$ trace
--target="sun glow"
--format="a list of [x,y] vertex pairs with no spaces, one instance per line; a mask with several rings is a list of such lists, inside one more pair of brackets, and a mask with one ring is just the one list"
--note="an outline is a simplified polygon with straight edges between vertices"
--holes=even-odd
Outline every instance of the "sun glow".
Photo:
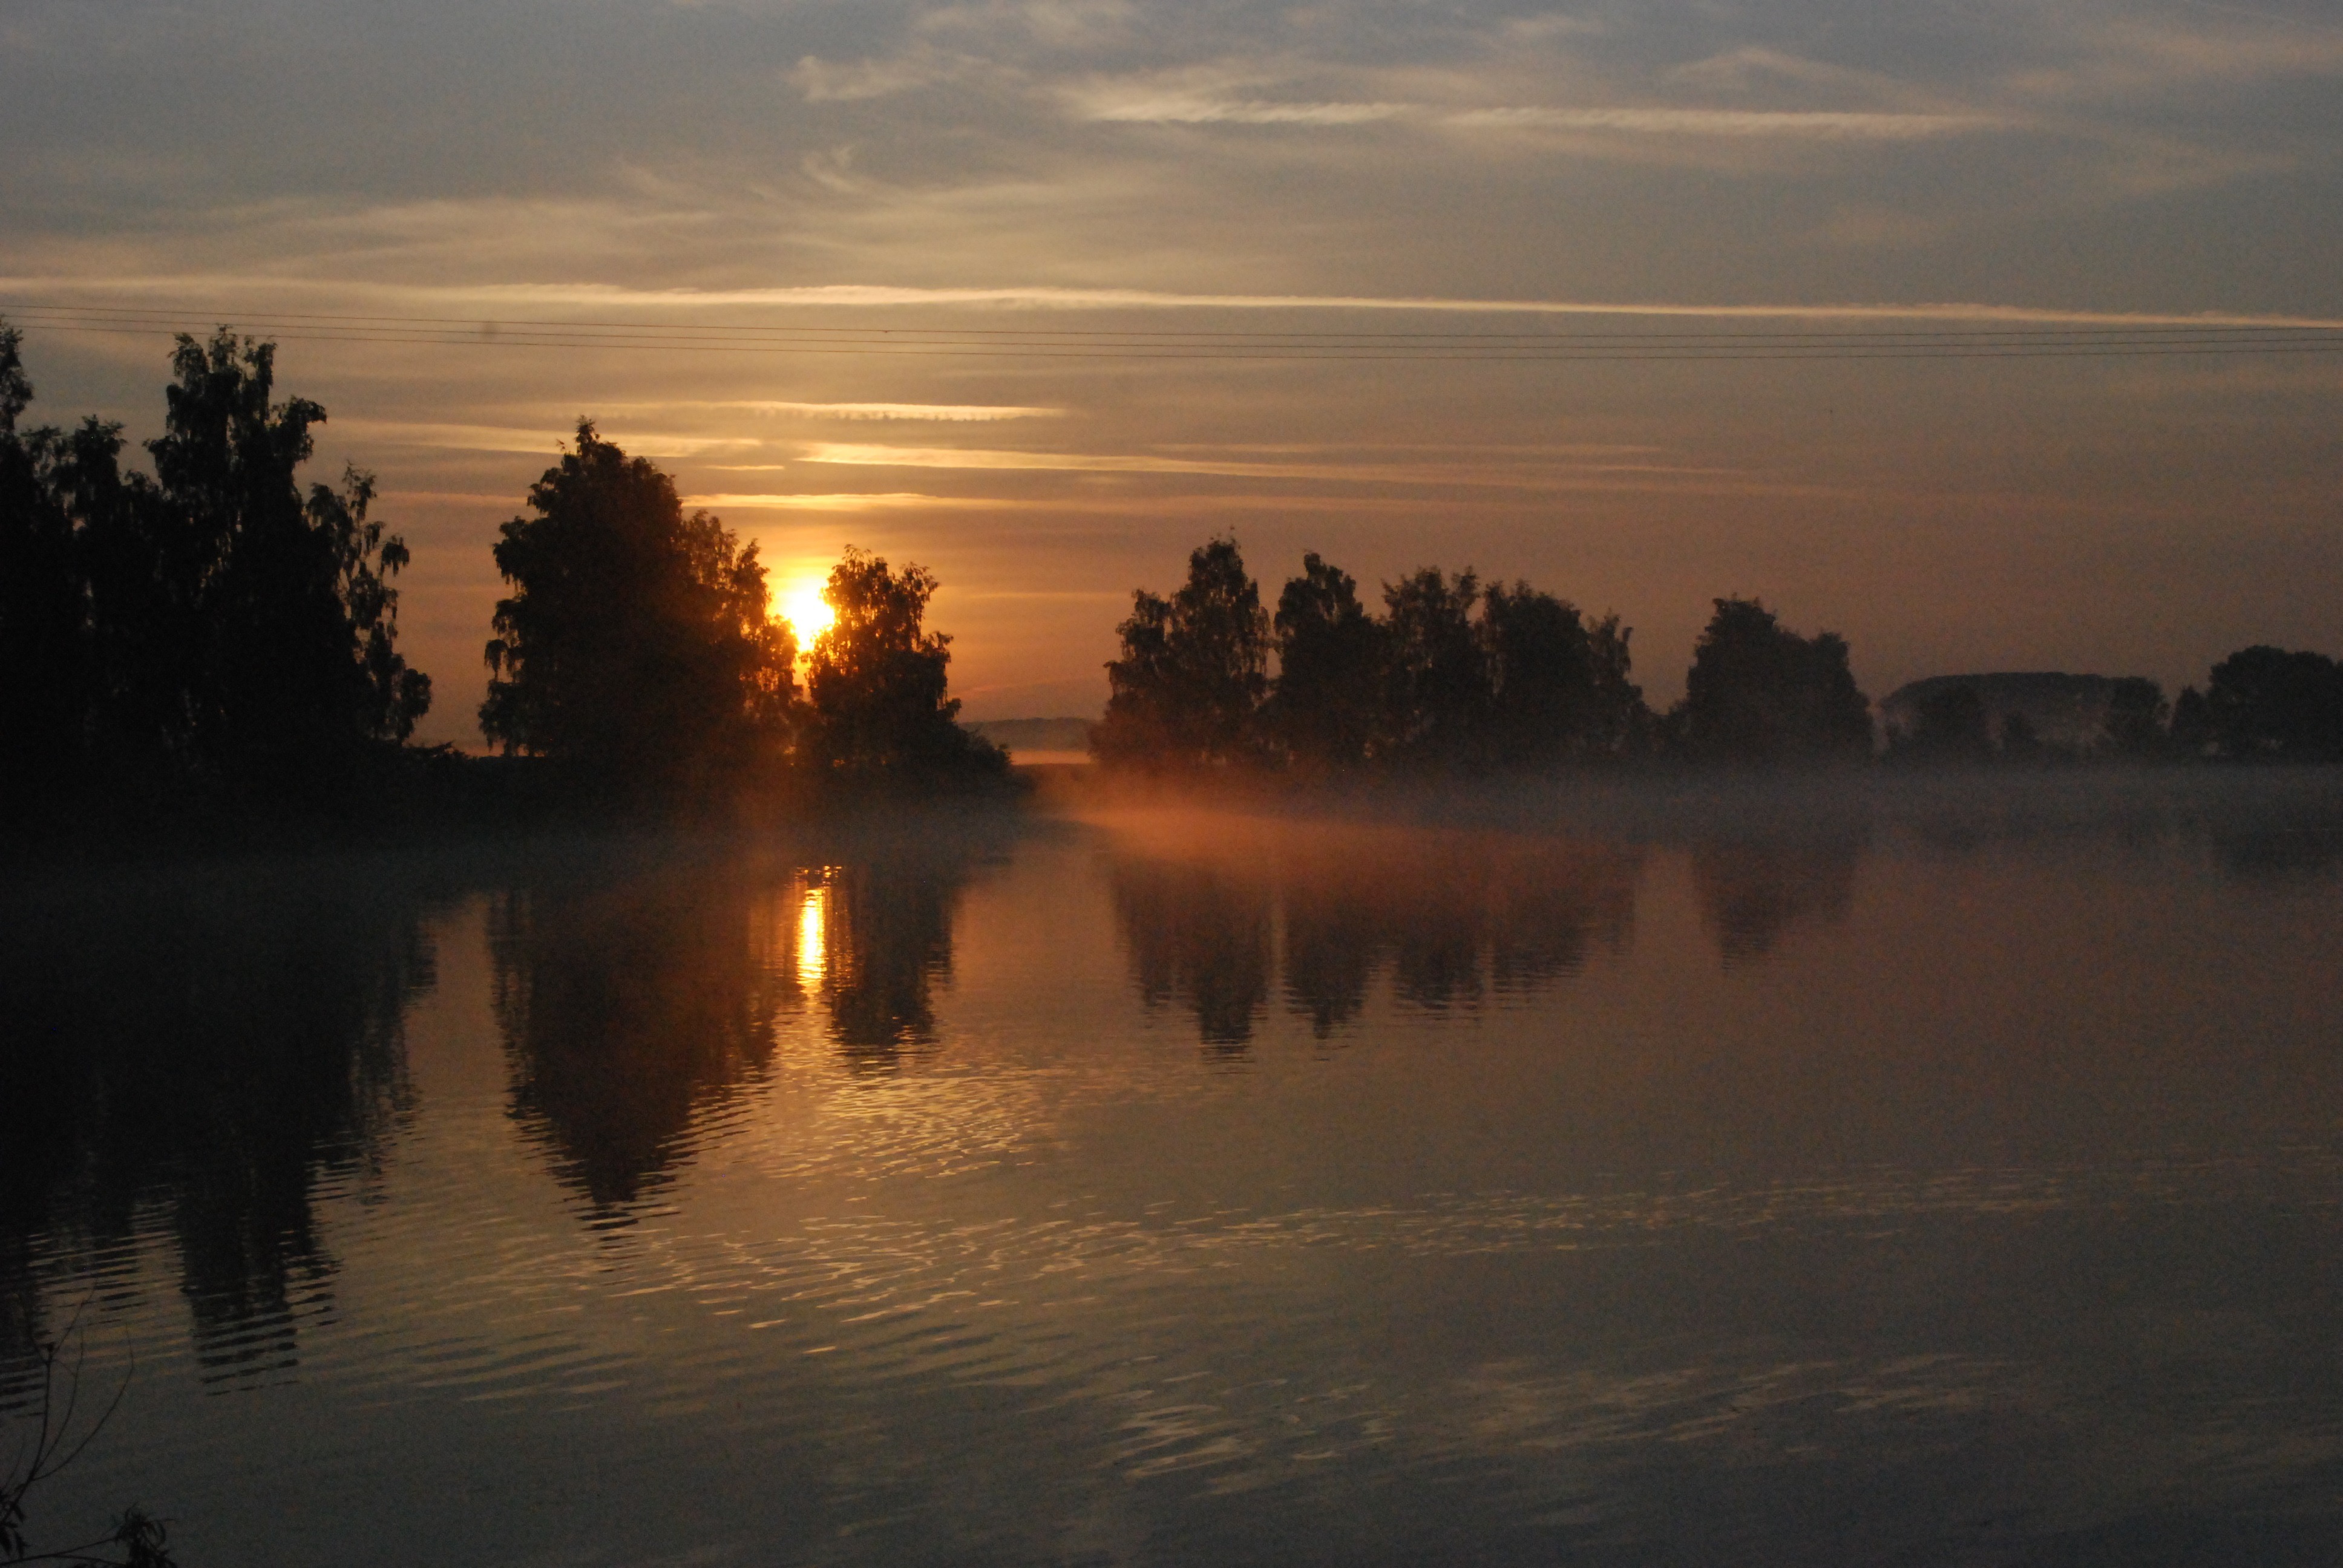
[[801,648],[809,648],[814,639],[834,621],[834,612],[821,597],[823,584],[819,581],[807,581],[787,590],[780,599],[779,615],[790,624]]

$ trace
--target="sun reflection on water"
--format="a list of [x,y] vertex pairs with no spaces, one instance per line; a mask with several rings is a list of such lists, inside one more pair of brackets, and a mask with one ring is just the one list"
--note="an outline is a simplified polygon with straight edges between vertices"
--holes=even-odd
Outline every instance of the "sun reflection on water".
[[812,882],[806,887],[799,903],[796,952],[797,972],[800,986],[810,990],[820,984],[827,968],[827,931],[830,889],[825,883]]

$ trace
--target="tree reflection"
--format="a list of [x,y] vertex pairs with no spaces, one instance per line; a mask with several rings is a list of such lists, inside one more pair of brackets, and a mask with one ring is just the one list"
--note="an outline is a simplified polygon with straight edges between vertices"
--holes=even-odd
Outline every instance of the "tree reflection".
[[1765,960],[1787,931],[1800,923],[1842,921],[1850,907],[1861,844],[1853,839],[1785,843],[1704,843],[1693,849],[1692,869],[1704,921],[1728,970]]
[[1131,859],[1113,865],[1110,885],[1141,1000],[1151,1011],[1178,1001],[1194,1011],[1203,1045],[1221,1055],[1241,1055],[1251,1040],[1257,1016],[1269,995],[1271,965],[1271,900],[1265,885],[1202,862]]
[[598,1213],[619,1214],[666,1181],[698,1119],[726,1103],[763,1072],[773,1050],[775,1017],[790,982],[770,961],[776,942],[751,886],[735,876],[671,868],[602,879],[543,882],[501,895],[491,913],[490,940],[495,975],[494,1005],[511,1063],[511,1114],[549,1152],[558,1179],[584,1193]]
[[0,975],[13,1038],[0,1062],[0,1365],[21,1366],[45,1326],[28,1238],[43,1232],[99,1252],[127,1243],[160,1211],[176,1249],[202,1374],[208,1380],[248,1378],[296,1364],[299,1317],[329,1302],[336,1265],[319,1233],[312,1206],[317,1182],[366,1177],[377,1166],[386,1137],[410,1108],[401,1023],[407,1000],[435,979],[418,893],[385,886],[363,890],[334,874],[246,873],[197,884],[163,878],[49,900],[24,896],[0,915]]
[[967,873],[963,859],[884,859],[829,871],[806,895],[819,920],[812,931],[820,943],[819,986],[830,1016],[830,1035],[851,1064],[862,1071],[884,1071],[897,1067],[904,1052],[934,1041],[933,986],[950,973],[953,916]]
[[1576,972],[1595,943],[1618,948],[1631,932],[1640,851],[1460,832],[1298,837],[1252,861],[1232,857],[1123,857],[1113,863],[1111,885],[1141,1000],[1152,1009],[1177,1000],[1194,1010],[1206,1046],[1242,1049],[1272,988],[1273,912],[1283,919],[1282,992],[1287,1008],[1322,1040],[1335,1036],[1363,1011],[1377,975],[1387,975],[1395,999],[1425,1010],[1476,1010],[1491,996],[1523,996]]

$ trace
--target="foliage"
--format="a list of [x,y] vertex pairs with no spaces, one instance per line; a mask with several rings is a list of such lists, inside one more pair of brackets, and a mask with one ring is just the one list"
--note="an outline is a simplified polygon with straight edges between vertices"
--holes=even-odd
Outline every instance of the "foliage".
[[2343,760],[2343,665],[2320,654],[2258,645],[2237,651],[2212,668],[2205,698],[2205,719],[2214,744],[2223,755],[2236,758],[2298,760]]
[[[1918,700],[1913,727],[1908,733],[1896,729],[1889,737],[1889,752],[1900,761],[1978,762],[1991,758],[1996,748],[1988,711],[1982,696],[1974,685],[1957,684],[1933,690]],[[2032,728],[2020,713],[2007,715],[2003,727],[2005,742],[2010,734],[2010,720],[2025,727],[2016,733],[2030,739]]]
[[836,618],[813,644],[807,681],[809,709],[800,755],[813,769],[858,778],[935,780],[950,776],[1004,776],[1007,755],[955,723],[960,703],[948,695],[949,636],[923,630],[923,615],[939,583],[932,573],[914,563],[892,571],[884,558],[849,546],[822,592]]
[[1390,650],[1385,629],[1358,601],[1354,578],[1311,553],[1304,556],[1302,575],[1285,583],[1273,620],[1280,670],[1262,713],[1263,730],[1299,769],[1309,771],[1357,766],[1380,750],[1384,739],[1383,695]]
[[588,793],[619,801],[671,804],[699,798],[781,755],[796,696],[794,634],[768,614],[765,574],[754,542],[745,546],[704,510],[685,516],[672,480],[647,459],[629,457],[581,419],[575,446],[530,490],[533,515],[504,523],[493,558],[513,592],[498,603],[486,655],[492,678],[479,715],[483,732],[508,750],[548,758]]
[[1386,622],[1392,652],[1388,689],[1389,721],[1393,754],[1403,759],[1473,765],[1483,759],[1494,697],[1487,650],[1472,618],[1482,594],[1474,572],[1450,577],[1429,566],[1385,588]]
[[[1551,766],[1569,759],[1616,757],[1644,745],[1653,726],[1631,676],[1630,634],[1614,615],[1591,625],[1571,603],[1520,582],[1483,588],[1473,571],[1452,577],[1430,566],[1385,587],[1380,618],[1360,603],[1355,579],[1312,552],[1282,590],[1268,644],[1255,591],[1232,540],[1213,539],[1192,554],[1188,586],[1169,599],[1141,589],[1121,628],[1122,657],[1107,666],[1114,694],[1093,746],[1104,762],[1192,768],[1247,760],[1281,762],[1308,776],[1374,765],[1475,769]],[[1274,683],[1264,678],[1269,647],[1279,655]]]
[[274,349],[221,330],[207,341],[177,337],[164,434],[148,444],[154,476],[122,471],[120,427],[90,419],[73,431],[16,428],[31,395],[14,332],[0,327],[0,631],[11,674],[5,715],[18,758],[9,783],[39,793],[99,780],[157,804],[222,792],[256,804],[330,806],[345,796],[369,746],[405,740],[429,703],[429,681],[397,654],[394,578],[409,558],[403,542],[368,517],[374,480],[352,468],[338,490],[296,482],[326,411],[304,398],[273,403]]
[[2172,709],[2157,681],[2137,676],[2115,679],[2101,726],[2100,749],[2107,755],[2133,759],[2155,757],[2167,749]]
[[1223,766],[1258,754],[1255,712],[1266,694],[1270,624],[1234,538],[1219,538],[1192,552],[1187,583],[1168,600],[1141,589],[1134,593],[1133,615],[1118,628],[1123,656],[1106,665],[1111,696],[1092,741],[1101,760],[1143,766]]
[[1847,644],[1834,632],[1804,638],[1781,627],[1775,615],[1755,599],[1718,598],[1711,619],[1696,645],[1685,698],[1669,716],[1679,743],[1688,756],[1705,760],[1749,763],[1866,757],[1872,742],[1868,704],[1851,675]]

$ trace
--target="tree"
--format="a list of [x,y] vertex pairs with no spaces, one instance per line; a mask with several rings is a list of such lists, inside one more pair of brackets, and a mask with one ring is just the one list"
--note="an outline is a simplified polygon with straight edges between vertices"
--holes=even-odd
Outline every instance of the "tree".
[[913,563],[895,573],[882,558],[849,547],[822,592],[836,618],[813,644],[807,681],[811,710],[801,753],[813,767],[860,778],[933,780],[953,774],[999,777],[1006,771],[1006,755],[955,723],[960,702],[948,696],[949,636],[923,630],[924,612],[939,583],[931,572]]
[[18,419],[31,402],[34,388],[21,364],[19,332],[0,322],[0,798],[17,807],[57,802],[74,786],[82,765],[89,697],[87,615],[74,519],[55,483],[61,442],[55,430],[17,431]]
[[0,330],[0,615],[11,677],[11,732],[44,737],[31,753],[60,759],[50,786],[71,774],[70,757],[128,803],[150,806],[218,792],[252,803],[318,807],[339,803],[371,745],[405,740],[429,703],[429,682],[397,653],[397,592],[387,585],[408,559],[404,543],[368,518],[373,478],[351,468],[338,491],[296,482],[325,410],[304,398],[272,403],[274,348],[221,330],[207,341],[176,338],[164,435],[147,444],[156,475],[122,472],[120,427],[90,419],[71,432],[15,428],[30,396],[13,331]]
[[[1917,701],[1914,725],[1908,734],[1896,728],[1889,736],[1890,751],[1900,760],[1936,762],[1979,762],[1990,759],[1995,749],[1995,738],[1985,699],[1975,686],[1953,683],[1929,691]],[[2004,738],[2011,732],[2005,722]],[[2011,714],[2022,723],[2024,716]],[[2030,737],[2030,726],[2022,732]]]
[[508,751],[545,756],[588,794],[637,804],[679,803],[743,781],[756,766],[779,762],[796,699],[796,640],[786,624],[768,615],[764,569],[753,542],[746,546],[705,510],[685,515],[671,479],[647,459],[628,456],[581,419],[575,447],[531,488],[533,516],[506,522],[493,558],[513,593],[498,602],[486,654],[492,679],[479,715],[483,731]]
[[1255,713],[1266,692],[1270,624],[1233,538],[1218,538],[1191,552],[1188,582],[1168,600],[1142,589],[1135,592],[1132,615],[1118,628],[1123,657],[1107,663],[1111,700],[1091,744],[1104,763],[1144,766],[1222,766],[1250,759],[1259,751]]
[[1867,756],[1872,741],[1868,703],[1851,675],[1847,644],[1835,633],[1825,632],[1808,639],[1780,627],[1775,615],[1755,599],[1720,598],[1696,647],[1684,699],[1670,715],[1680,742],[1689,755],[1704,759],[1752,763]]
[[2100,749],[2109,756],[2126,758],[2151,758],[2166,751],[2172,710],[2157,681],[2142,677],[2123,677],[2112,682],[2107,709],[2101,722]]
[[2343,666],[2318,653],[2258,645],[2235,652],[2212,668],[2204,699],[2213,740],[2224,756],[2290,760],[2328,760],[2343,759]]
[[1419,762],[1470,766],[1483,761],[1495,695],[1487,647],[1472,617],[1481,595],[1477,577],[1470,570],[1452,578],[1429,566],[1384,588],[1391,655],[1388,696],[1394,754]]
[[1263,713],[1263,729],[1300,769],[1311,771],[1357,766],[1374,755],[1383,741],[1383,692],[1388,646],[1384,629],[1357,600],[1355,579],[1311,553],[1304,556],[1302,575],[1285,583],[1273,620],[1280,669]]

